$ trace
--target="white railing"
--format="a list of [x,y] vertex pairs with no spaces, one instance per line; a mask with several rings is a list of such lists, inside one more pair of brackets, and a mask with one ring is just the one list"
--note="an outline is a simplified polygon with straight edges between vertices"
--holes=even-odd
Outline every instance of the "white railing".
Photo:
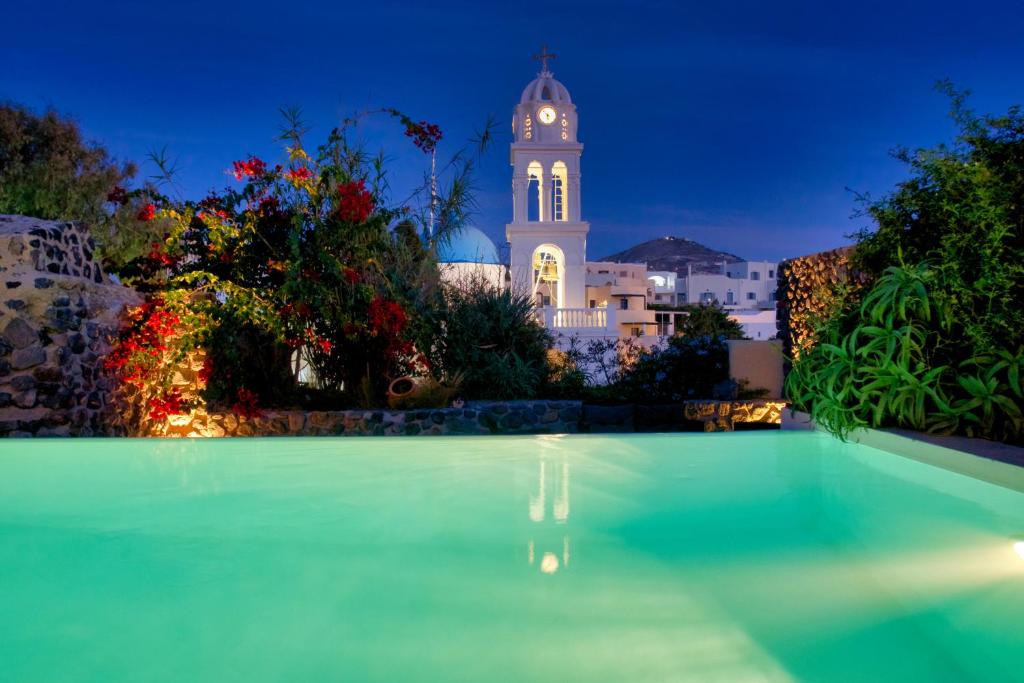
[[546,307],[540,312],[545,326],[549,329],[608,329],[615,327],[615,318],[614,309],[602,308],[562,308]]

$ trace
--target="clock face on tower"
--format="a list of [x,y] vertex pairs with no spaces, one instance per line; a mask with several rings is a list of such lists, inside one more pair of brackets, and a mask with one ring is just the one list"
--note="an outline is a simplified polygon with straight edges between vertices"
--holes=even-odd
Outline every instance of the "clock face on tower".
[[552,124],[557,118],[557,113],[553,107],[546,105],[538,109],[537,115],[542,124],[548,125]]

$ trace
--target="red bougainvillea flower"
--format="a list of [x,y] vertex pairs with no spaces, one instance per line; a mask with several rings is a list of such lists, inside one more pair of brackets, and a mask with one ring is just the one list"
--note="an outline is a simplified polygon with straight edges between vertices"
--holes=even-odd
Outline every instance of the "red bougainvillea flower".
[[258,205],[258,211],[263,215],[272,214],[278,212],[280,205],[278,198],[267,196],[261,198]]
[[340,184],[338,188],[339,199],[338,206],[338,214],[341,220],[357,223],[365,222],[373,212],[375,206],[372,194],[366,190],[364,180]]
[[314,176],[312,172],[308,167],[299,167],[291,169],[285,173],[285,178],[292,182],[297,184],[310,179]]
[[165,391],[160,395],[150,398],[148,402],[149,411],[148,415],[151,420],[163,420],[172,415],[184,414],[183,400],[178,389],[171,389]]
[[126,189],[121,186],[117,185],[107,194],[107,201],[114,203],[124,205],[128,200]]
[[254,392],[243,387],[238,389],[237,394],[237,401],[232,407],[232,411],[237,415],[251,419],[263,416],[263,412],[259,406],[259,396]]
[[372,335],[376,336],[381,334],[394,335],[400,334],[407,324],[407,314],[399,303],[377,296],[370,303],[368,310],[368,317],[369,327]]
[[214,216],[222,220],[226,220],[229,219],[229,214],[223,210],[218,209],[211,212],[204,211],[200,211],[197,215],[199,219],[204,221],[209,219]]
[[358,270],[350,267],[344,267],[343,273],[345,280],[350,284],[356,284],[360,282],[362,278]]
[[214,368],[213,367],[213,357],[207,354],[204,359],[203,366],[197,374],[198,378],[203,385],[207,385],[212,376]]
[[169,267],[175,265],[176,260],[165,252],[162,244],[158,242],[151,242],[151,251],[148,253],[147,258],[154,263],[164,267]]
[[247,161],[237,161],[233,162],[233,174],[236,180],[241,180],[245,177],[258,177],[264,175],[267,169],[265,162],[252,155]]
[[306,328],[305,332],[307,341],[313,346],[320,349],[320,351],[326,354],[331,352],[332,343],[327,339],[316,334],[313,328]]
[[414,145],[426,153],[430,153],[434,151],[438,143],[442,138],[442,133],[439,126],[423,121],[416,123],[409,120],[404,121],[406,126],[405,135],[413,140]]
[[147,222],[153,219],[155,215],[156,208],[154,204],[150,203],[144,206],[138,213],[136,217],[141,221]]
[[154,298],[135,309],[128,316],[128,329],[121,336],[114,348],[103,361],[104,369],[112,373],[124,382],[134,386],[144,386],[160,362],[168,348],[168,341],[180,332],[180,317],[176,314],[166,310],[162,299]]

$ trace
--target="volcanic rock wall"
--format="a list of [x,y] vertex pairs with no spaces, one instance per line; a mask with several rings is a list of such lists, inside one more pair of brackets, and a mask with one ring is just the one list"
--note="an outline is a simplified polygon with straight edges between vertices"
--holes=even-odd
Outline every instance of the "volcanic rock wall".
[[108,384],[102,373],[102,360],[118,327],[118,317],[125,306],[141,303],[141,297],[132,290],[109,281],[94,257],[95,243],[81,224],[41,220],[22,216],[0,215],[0,436],[88,435],[104,433]]
[[529,434],[572,433],[580,431],[581,401],[499,401],[471,402],[462,408],[442,408],[407,410],[352,410],[330,411],[268,410],[257,418],[240,417],[230,412],[210,413],[201,410],[167,417],[163,425],[149,422],[145,436],[198,437],[225,436],[379,436]]
[[858,297],[858,292],[867,282],[867,277],[852,270],[850,263],[851,247],[846,247],[788,260],[781,263],[778,270],[777,315],[777,325],[779,336],[783,341],[783,351],[789,358],[797,358],[801,352],[810,348],[814,343],[814,334],[816,326],[830,315],[840,303],[844,295]]

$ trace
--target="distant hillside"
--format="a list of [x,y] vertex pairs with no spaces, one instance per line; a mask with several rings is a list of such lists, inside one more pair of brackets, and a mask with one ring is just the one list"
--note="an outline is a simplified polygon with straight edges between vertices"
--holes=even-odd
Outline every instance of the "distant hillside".
[[683,237],[666,236],[662,238],[647,241],[617,253],[604,257],[598,260],[629,263],[646,263],[649,270],[675,271],[681,276],[686,276],[689,265],[695,273],[721,272],[722,261],[732,262],[745,260],[734,254],[718,251]]

